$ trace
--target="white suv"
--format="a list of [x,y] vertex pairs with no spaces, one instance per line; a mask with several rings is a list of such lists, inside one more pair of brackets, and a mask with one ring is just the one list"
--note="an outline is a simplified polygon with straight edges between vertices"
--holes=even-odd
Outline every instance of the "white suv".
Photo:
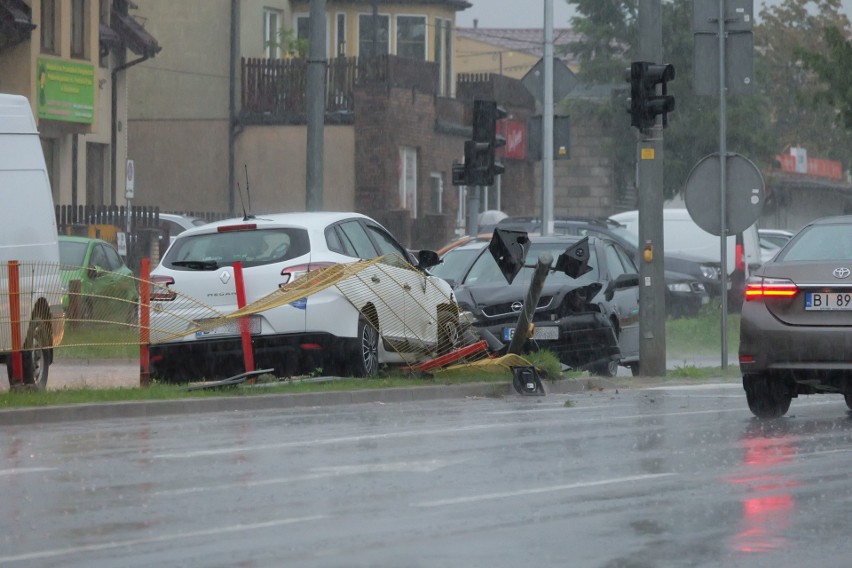
[[[384,256],[382,262],[341,283],[284,306],[272,308],[249,316],[256,368],[274,368],[279,376],[318,370],[365,376],[375,375],[381,363],[408,363],[448,351],[458,342],[458,309],[449,284],[425,271],[438,262],[436,253],[422,250],[418,267],[411,266],[409,254],[386,229],[370,218],[356,213],[321,212],[272,214],[224,220],[181,232],[151,275],[151,369],[153,377],[168,381],[227,377],[243,372],[240,336],[235,325],[183,334],[179,331],[195,329],[201,316],[197,306],[208,306],[222,315],[238,309],[233,264],[241,261],[248,305],[312,270],[336,264]],[[194,308],[175,302],[176,292],[198,302]]]

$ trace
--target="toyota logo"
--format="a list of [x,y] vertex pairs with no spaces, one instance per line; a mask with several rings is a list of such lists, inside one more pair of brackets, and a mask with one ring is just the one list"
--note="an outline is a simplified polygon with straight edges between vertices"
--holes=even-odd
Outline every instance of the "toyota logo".
[[833,270],[833,276],[839,279],[844,279],[850,276],[850,269],[845,267],[840,267]]
[[514,312],[518,312],[522,309],[523,305],[521,302],[515,302],[511,304],[511,308]]

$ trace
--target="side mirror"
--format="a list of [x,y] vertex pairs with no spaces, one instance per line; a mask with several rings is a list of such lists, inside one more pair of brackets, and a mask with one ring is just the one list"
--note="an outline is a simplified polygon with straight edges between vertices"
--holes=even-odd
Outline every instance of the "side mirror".
[[436,252],[431,250],[422,250],[417,253],[418,268],[427,269],[431,267],[435,266],[441,263],[442,261]]
[[616,279],[609,282],[605,294],[607,301],[611,300],[616,290],[636,286],[639,284],[639,274],[629,274],[625,273],[618,276]]
[[527,232],[495,228],[488,247],[506,281],[510,284],[524,266],[525,259],[531,245]]

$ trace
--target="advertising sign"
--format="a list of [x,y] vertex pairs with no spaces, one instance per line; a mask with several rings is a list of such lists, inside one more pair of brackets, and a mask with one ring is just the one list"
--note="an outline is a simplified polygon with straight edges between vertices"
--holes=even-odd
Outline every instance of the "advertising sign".
[[91,124],[94,120],[95,92],[94,86],[95,72],[93,65],[84,63],[55,59],[39,58],[37,70],[37,110],[39,118],[61,121]]

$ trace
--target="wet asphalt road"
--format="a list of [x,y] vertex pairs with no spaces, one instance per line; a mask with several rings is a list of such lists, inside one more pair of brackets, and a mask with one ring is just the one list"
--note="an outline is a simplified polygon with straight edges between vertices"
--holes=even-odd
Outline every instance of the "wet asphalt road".
[[93,421],[0,428],[0,566],[76,567],[225,566],[258,567],[483,567],[562,566],[624,568],[676,566],[850,566],[849,527],[852,424],[842,397],[818,396],[794,400],[787,418],[763,424],[750,416],[738,383],[526,397],[482,398]]

